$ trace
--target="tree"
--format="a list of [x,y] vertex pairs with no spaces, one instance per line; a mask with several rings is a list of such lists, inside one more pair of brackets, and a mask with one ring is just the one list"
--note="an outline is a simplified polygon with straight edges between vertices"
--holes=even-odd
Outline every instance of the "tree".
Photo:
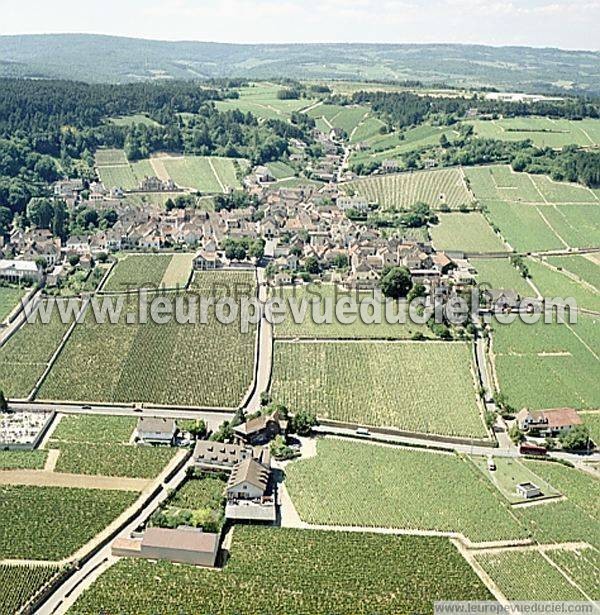
[[579,450],[586,449],[590,443],[590,435],[589,428],[585,425],[577,425],[569,430],[562,430],[559,436],[559,441],[564,449],[569,450]]
[[338,254],[334,257],[333,262],[333,266],[337,269],[343,269],[347,268],[349,264],[349,260],[347,254]]
[[318,275],[320,272],[320,267],[319,262],[315,256],[308,256],[305,261],[304,266],[307,272],[313,275]]
[[486,410],[484,416],[485,423],[488,429],[492,429],[496,421],[496,415],[493,411]]
[[207,432],[207,427],[205,421],[201,419],[198,419],[194,421],[194,424],[187,430],[193,437],[197,439],[201,439],[205,437]]
[[8,412],[9,408],[8,407],[8,402],[4,394],[3,390],[0,389],[0,412],[4,413]]
[[224,421],[216,432],[213,433],[210,438],[211,441],[224,442],[231,440],[233,437],[233,430],[231,425],[228,421]]
[[296,451],[286,444],[285,440],[282,435],[277,435],[271,443],[270,447],[270,451],[274,458],[282,461],[291,459],[298,456],[297,450]]
[[407,296],[407,299],[409,303],[415,299],[419,297],[424,297],[426,294],[426,289],[424,285],[419,282],[412,287]]
[[387,297],[397,299],[402,297],[406,297],[411,288],[412,284],[409,270],[404,267],[393,267],[386,273],[384,269],[384,274],[381,280],[381,287],[383,294]]
[[51,225],[54,215],[54,208],[49,199],[43,198],[33,198],[29,203],[27,207],[27,216],[30,222],[36,227],[42,229],[49,229]]
[[234,415],[231,421],[231,427],[235,427],[240,425],[246,422],[246,415],[243,409],[242,408],[238,408],[234,414]]
[[445,134],[442,134],[439,140],[440,144],[442,148],[448,148],[450,144]]
[[306,436],[310,435],[312,428],[318,424],[318,422],[315,414],[309,411],[301,410],[295,414],[290,422],[289,428],[291,433],[296,433],[301,436]]
[[10,209],[6,207],[0,206],[0,235],[4,235],[8,234],[11,224],[13,220],[13,213]]
[[80,260],[80,256],[77,254],[73,254],[68,257],[69,264],[73,267],[75,267],[79,264]]
[[517,445],[521,443],[525,440],[525,436],[519,427],[517,423],[514,423],[510,429],[508,434],[512,441]]
[[67,229],[66,224],[68,220],[68,214],[66,204],[62,201],[55,203],[52,221],[52,234],[60,238],[64,241],[67,236]]
[[265,242],[263,238],[258,238],[251,244],[248,253],[251,258],[259,259],[263,257],[264,255]]

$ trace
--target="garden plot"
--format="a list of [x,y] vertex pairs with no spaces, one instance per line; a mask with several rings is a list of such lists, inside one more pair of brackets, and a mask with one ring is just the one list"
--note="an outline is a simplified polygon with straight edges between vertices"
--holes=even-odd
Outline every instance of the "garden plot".
[[507,503],[470,461],[454,455],[326,438],[318,441],[316,457],[294,462],[286,467],[286,484],[295,506],[303,521],[313,524],[394,528],[410,530],[428,530],[462,534],[475,543],[526,538],[526,531],[520,525]]
[[444,206],[454,209],[471,206],[473,199],[466,186],[461,172],[456,169],[441,169],[443,170],[427,171],[378,176],[357,180],[341,185],[347,191],[354,192],[367,198],[370,202],[379,204],[383,210],[398,210],[410,208],[419,202],[424,202],[434,209],[438,209]]
[[487,438],[487,433],[481,418],[475,391],[470,347],[465,343],[437,342],[275,342],[272,392],[273,399],[288,406],[293,413],[301,410],[316,411],[321,418],[372,426],[391,427],[410,431],[459,437]]
[[[124,615],[149,615],[156,612],[173,612],[184,602],[190,612],[229,615],[233,612],[240,615],[278,615],[283,613],[352,615],[413,613],[430,613],[436,600],[490,600],[491,594],[451,543],[447,539],[418,537],[235,526],[230,558],[222,572],[166,563],[124,559],[108,570],[78,599],[71,612],[77,615],[91,615],[100,612],[118,612]],[[277,571],[277,590],[273,584],[273,571]],[[126,605],[121,598],[125,593],[128,597]]]

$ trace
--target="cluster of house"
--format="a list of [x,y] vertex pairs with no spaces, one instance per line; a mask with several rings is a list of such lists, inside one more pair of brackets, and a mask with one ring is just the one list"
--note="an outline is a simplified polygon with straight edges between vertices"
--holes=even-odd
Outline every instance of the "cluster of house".
[[[193,452],[192,461],[194,467],[205,472],[227,473],[225,517],[230,520],[273,523],[276,518],[276,489],[272,474],[270,451],[268,445],[272,439],[286,429],[286,424],[276,412],[255,417],[234,428],[235,443],[223,443],[198,439]],[[116,538],[111,547],[114,556],[168,561],[206,567],[213,567],[217,564],[221,535],[214,533],[206,532],[199,528],[182,526],[175,529],[150,527],[141,532],[134,532],[127,537]],[[141,443],[155,445],[171,445],[174,441],[178,430],[174,419],[143,417],[138,420],[135,437]]]

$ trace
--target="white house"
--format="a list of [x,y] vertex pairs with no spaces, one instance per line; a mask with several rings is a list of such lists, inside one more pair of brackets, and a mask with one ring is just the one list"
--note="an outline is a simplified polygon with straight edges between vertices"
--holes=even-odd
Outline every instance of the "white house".
[[161,418],[143,417],[138,420],[136,432],[137,439],[143,443],[148,444],[158,444],[171,445],[175,437],[177,429],[174,419]]

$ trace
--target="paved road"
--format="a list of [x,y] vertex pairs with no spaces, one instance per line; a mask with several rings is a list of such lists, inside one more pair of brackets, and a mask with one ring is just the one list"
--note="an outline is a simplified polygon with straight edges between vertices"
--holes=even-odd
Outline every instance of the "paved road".
[[[91,558],[56,591],[48,599],[37,611],[37,615],[59,615],[67,612],[84,590],[90,586],[110,564],[118,560],[111,555],[111,548],[112,540],[102,548]],[[158,507],[168,496],[170,491],[179,487],[186,477],[186,471],[192,462],[191,458],[174,477],[161,485],[161,490],[139,514],[119,532],[118,537],[128,537],[132,531],[145,522]]]

